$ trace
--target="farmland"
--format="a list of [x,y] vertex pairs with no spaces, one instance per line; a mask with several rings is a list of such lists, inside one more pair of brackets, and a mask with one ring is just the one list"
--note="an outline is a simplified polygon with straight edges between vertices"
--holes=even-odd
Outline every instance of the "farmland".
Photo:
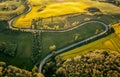
[[[27,0],[30,2],[24,3],[19,2],[8,1],[1,3],[0,4],[0,57],[0,61],[4,61],[5,62],[9,65],[14,65],[20,68],[26,69],[31,71],[34,65],[38,67],[42,65],[39,72],[47,73],[46,69],[50,68],[45,66],[47,65],[50,66],[50,62],[54,61],[53,64],[56,64],[55,59],[55,57],[61,56],[62,60],[62,61],[78,56],[91,52],[97,49],[101,49],[111,51],[120,51],[120,7],[114,5],[110,3],[100,2],[96,0],[42,0]],[[7,9],[3,7],[7,5]],[[50,77],[49,74],[48,77]],[[14,4],[14,9],[13,7]],[[100,36],[98,35],[101,34]]]
[[[33,19],[44,18],[53,16],[57,16],[62,15],[73,13],[79,13],[77,12],[81,13],[86,12],[85,9],[89,7],[95,7],[100,9],[103,14],[119,14],[120,7],[119,9],[118,7],[111,4],[98,2],[89,0],[79,0],[76,2],[69,2],[66,0],[66,1],[62,3],[58,3],[57,1],[53,1],[55,0],[48,2],[50,1],[36,0],[38,1],[29,0],[30,3],[32,7],[32,10],[28,13],[24,15],[21,16],[14,21],[14,27],[21,28],[31,28],[32,24],[32,21]],[[111,8],[107,8],[103,6],[107,6]],[[43,5],[40,4],[43,3]],[[91,4],[90,6],[88,5]],[[110,10],[113,9],[112,11]],[[58,10],[59,8],[59,12]],[[44,4],[45,3],[47,4]],[[65,7],[66,6],[68,7]],[[82,8],[79,8],[80,7]]]
[[[28,13],[20,17],[14,21],[14,27],[20,28],[18,27],[23,28],[30,28],[32,24],[32,21],[33,19],[44,18],[52,16],[55,16],[67,14],[79,12],[85,12],[85,10],[84,9],[88,7],[86,4],[77,2],[73,3],[71,2],[67,2],[69,3],[60,3],[62,4],[57,3],[51,4],[44,6],[32,6],[32,10]],[[65,8],[63,7],[68,6]],[[61,9],[58,11],[56,10]],[[82,8],[79,8],[80,7]],[[39,11],[40,10],[42,11]]]

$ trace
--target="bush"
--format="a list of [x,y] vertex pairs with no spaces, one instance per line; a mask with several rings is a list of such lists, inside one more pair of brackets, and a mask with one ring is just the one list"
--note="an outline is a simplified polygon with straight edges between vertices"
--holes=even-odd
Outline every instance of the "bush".
[[4,62],[0,62],[0,77],[45,77],[40,73],[33,73],[29,71],[22,69],[16,67],[11,65],[6,66],[6,63]]
[[15,56],[16,51],[17,47],[17,44],[8,43],[4,42],[0,42],[0,52],[1,52],[7,55],[11,56]]

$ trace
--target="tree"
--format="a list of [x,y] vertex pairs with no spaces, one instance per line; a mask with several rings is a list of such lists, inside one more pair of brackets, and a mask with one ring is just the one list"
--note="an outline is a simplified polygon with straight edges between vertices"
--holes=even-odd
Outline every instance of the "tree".
[[35,64],[32,70],[33,73],[36,73],[38,69],[36,65]]
[[58,77],[120,77],[120,54],[119,52],[111,51],[101,50],[98,50],[91,52],[85,55],[80,56],[66,60],[57,70],[56,72],[57,76]]
[[52,45],[48,48],[52,51],[54,51],[56,49],[56,45]]

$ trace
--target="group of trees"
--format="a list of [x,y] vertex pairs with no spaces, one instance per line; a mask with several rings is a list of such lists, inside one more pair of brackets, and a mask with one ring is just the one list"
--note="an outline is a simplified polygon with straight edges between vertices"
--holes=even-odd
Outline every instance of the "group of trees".
[[11,1],[16,1],[17,2],[22,1],[24,0],[0,0],[0,2]]
[[57,69],[56,73],[56,77],[120,77],[120,53],[114,51],[110,51],[109,53],[109,51],[101,50],[97,50],[95,51],[90,53],[86,55],[79,56],[71,59],[66,60],[62,65],[62,66]]
[[5,62],[0,62],[0,77],[44,77],[41,73],[37,73],[33,71],[33,72],[28,71],[23,69],[18,68],[14,66],[10,65],[7,66]]
[[19,15],[26,11],[28,8],[27,0],[0,0],[0,3],[2,3],[2,5],[0,5],[0,20],[9,20],[14,17]]
[[40,57],[42,51],[41,50],[42,46],[41,48],[41,42],[42,44],[41,40],[42,42],[41,36],[41,32],[35,32],[33,35],[33,46],[32,59],[33,63],[37,61],[35,60],[39,59],[37,58]]
[[106,2],[111,3],[117,6],[120,6],[120,0],[99,0],[97,1],[102,1]]
[[[71,27],[76,26],[80,24],[79,15],[81,14],[70,14],[66,15],[54,16],[52,16],[45,18],[37,18],[32,20],[32,23],[31,28],[35,29],[48,30],[63,30]],[[78,17],[76,19],[73,17]]]
[[16,51],[17,47],[17,44],[15,44],[4,42],[0,42],[0,53],[3,53],[10,56],[15,56]]

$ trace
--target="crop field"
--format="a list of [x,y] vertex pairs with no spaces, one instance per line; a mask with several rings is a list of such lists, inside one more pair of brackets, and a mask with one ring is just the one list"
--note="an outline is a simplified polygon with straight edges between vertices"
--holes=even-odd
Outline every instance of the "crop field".
[[[14,27],[23,28],[30,28],[32,24],[32,21],[33,19],[44,18],[52,16],[55,16],[67,14],[79,12],[85,12],[85,10],[83,10],[89,6],[83,3],[75,2],[76,3],[70,2],[66,2],[68,3],[63,3],[59,4],[61,3],[57,3],[46,5],[46,6],[44,9],[43,6],[32,6],[32,10],[27,14],[24,15],[20,17],[14,21]],[[42,9],[42,11],[38,11],[41,10]],[[59,8],[59,12],[58,10]],[[79,8],[80,7],[82,8]]]
[[11,64],[19,67],[22,68],[29,70],[30,70],[34,67],[33,66],[32,62],[30,58],[31,58],[32,48],[33,42],[32,38],[32,34],[31,33],[17,32],[12,31],[8,30],[3,30],[5,31],[0,31],[0,41],[5,42],[12,43],[17,45],[16,55],[13,57],[12,57],[8,55],[3,55],[5,54],[0,53],[1,54],[0,57],[0,61],[4,61],[8,63],[9,64]]
[[93,50],[100,49],[110,50],[115,51],[120,51],[120,29],[119,31],[120,27],[119,25],[118,27],[119,23],[116,24],[113,25],[113,26],[115,30],[115,33],[113,33],[109,35],[108,36],[93,42],[88,44],[74,49],[69,51],[67,51],[64,53],[60,54],[61,57],[62,55],[62,59],[65,60],[69,58],[76,57],[74,56],[86,54]]
[[[104,37],[99,39],[97,38],[83,44],[77,47],[77,46],[73,49],[71,49],[67,51],[63,51],[65,52],[58,55],[62,56],[63,61],[64,60],[80,55],[86,54],[97,49],[102,49],[116,51],[120,51],[120,23],[116,23],[120,21],[120,8],[112,4],[101,2],[100,2],[93,0],[28,0],[31,7],[31,8],[30,12],[25,11],[25,6],[22,4],[18,2],[6,1],[6,3],[0,3],[0,38],[0,42],[5,42],[10,43],[16,46],[15,56],[12,57],[0,52],[0,61],[4,61],[8,63],[6,64],[10,64],[29,70],[31,70],[34,65],[35,64],[38,65],[45,57],[51,53],[54,55],[54,52],[61,49],[78,42],[82,41],[100,33],[104,31],[105,31],[105,26],[101,24],[96,22],[88,23],[85,22],[94,21],[98,21],[102,22],[106,24],[110,27],[114,28],[115,32],[108,35]],[[100,10],[99,14],[93,14],[86,10],[85,9],[90,7],[94,7]],[[13,20],[11,24],[13,26],[12,30],[8,30],[8,25],[7,21],[1,21],[2,20],[10,20],[11,16],[14,17],[16,14],[16,17]],[[19,8],[15,10],[11,10],[10,6],[14,5]],[[5,8],[3,7],[8,7],[8,12],[4,11],[1,11]],[[20,31],[29,31],[34,33],[22,32]],[[32,54],[36,53],[34,56],[35,56],[35,60],[34,60]],[[79,27],[79,25],[83,23],[87,23],[85,24]],[[65,32],[60,32],[61,30],[65,30]],[[42,22],[38,20],[42,18]],[[18,16],[17,15],[21,14],[22,13],[24,14]],[[22,12],[27,12],[26,14]],[[37,20],[39,21],[35,22],[33,22]],[[71,29],[70,31],[66,29]],[[37,28],[33,28],[33,26],[35,27]],[[36,26],[34,25],[39,24]],[[36,62],[34,63],[33,60]],[[78,28],[73,28],[76,27]],[[37,52],[32,52],[35,51]],[[37,53],[37,57],[36,56]]]
[[[34,19],[43,18],[54,16],[64,15],[67,14],[76,13],[80,12],[78,13],[86,12],[85,9],[89,7],[95,7],[99,9],[100,9],[101,12],[106,15],[106,14],[109,15],[119,14],[120,13],[119,9],[120,10],[120,8],[118,8],[118,7],[108,3],[98,2],[99,1],[83,0],[76,0],[78,1],[72,0],[50,0],[52,1],[44,0],[29,0],[30,5],[31,3],[32,9],[29,13],[28,13],[17,18],[14,22],[14,27],[21,28],[31,28],[32,24],[32,20]],[[59,12],[58,10],[59,8]],[[89,5],[90,4],[92,5]],[[108,7],[110,8],[107,8]],[[112,9],[114,10],[111,10]],[[39,30],[39,27],[38,28]]]

